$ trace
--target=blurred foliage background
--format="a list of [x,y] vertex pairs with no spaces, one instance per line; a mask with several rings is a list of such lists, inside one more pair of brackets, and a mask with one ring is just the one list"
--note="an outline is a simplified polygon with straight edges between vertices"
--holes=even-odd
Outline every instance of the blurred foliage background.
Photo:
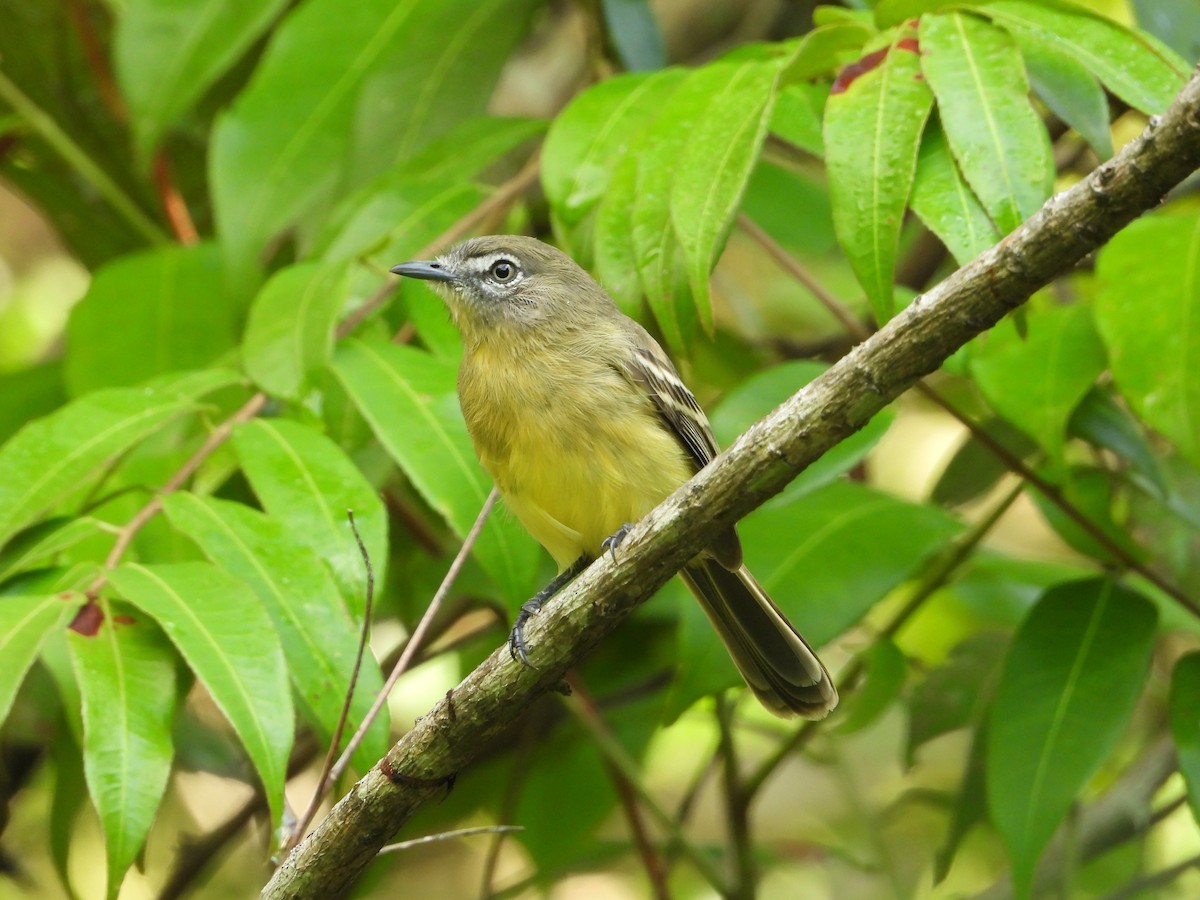
[[[0,896],[254,896],[270,874],[269,855],[310,800],[350,674],[368,589],[344,509],[353,509],[378,580],[368,656],[349,717],[356,726],[420,620],[491,487],[474,460],[453,394],[459,341],[441,306],[421,284],[395,285],[385,269],[473,232],[532,232],[571,251],[670,351],[726,444],[870,331],[1110,156],[1167,106],[1200,55],[1200,14],[1191,0],[805,2],[801,0],[222,0],[0,0]],[[357,896],[1188,897],[1200,893],[1200,546],[1200,378],[1200,210],[1188,185],[951,361],[742,523],[748,563],[836,672],[843,706],[820,725],[779,722],[749,699],[702,614],[679,585],[668,586],[573,676],[573,698],[545,698],[400,837],[505,823],[523,831],[462,837],[381,856]],[[494,513],[339,788],[504,639],[514,610],[553,574],[550,562],[501,509]]]

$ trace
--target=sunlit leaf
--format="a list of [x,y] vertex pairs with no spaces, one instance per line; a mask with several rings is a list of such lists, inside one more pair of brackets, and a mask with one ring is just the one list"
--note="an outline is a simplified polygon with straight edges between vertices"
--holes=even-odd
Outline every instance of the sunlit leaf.
[[892,43],[843,68],[834,84],[825,110],[824,139],[834,223],[838,239],[869,299],[879,323],[889,320],[894,310],[893,277],[900,230],[913,183],[921,134],[932,105],[932,96],[921,76],[921,52],[915,36],[909,31],[897,32]]
[[1022,58],[1012,37],[985,21],[967,13],[931,14],[920,19],[921,69],[937,99],[941,123],[964,178],[982,202],[1001,233],[1006,234],[1035,212],[1049,196],[1053,175],[1053,162],[1046,130],[1027,99],[1029,89]]
[[264,286],[251,307],[242,346],[243,363],[248,374],[263,390],[281,397],[297,399],[310,373],[324,366],[332,353],[336,321],[347,299],[347,266],[306,262],[278,271]]
[[72,618],[84,599],[82,594],[67,593],[62,595],[36,596],[0,595],[0,724],[6,719],[18,689],[39,652],[42,642],[50,632],[60,629]]
[[284,657],[274,626],[251,589],[229,575],[206,563],[146,565],[127,564],[109,573],[111,583],[122,596],[159,623],[237,733],[264,785],[274,822],[280,822],[287,762],[293,739],[293,713]]
[[[329,572],[309,549],[294,539],[282,524],[245,505],[178,492],[164,499],[164,509],[172,525],[196,541],[210,560],[251,588],[271,617],[281,641],[298,704],[308,721],[319,728],[326,741],[331,736],[341,713],[355,659],[360,632],[350,617]],[[380,671],[367,650],[366,663],[361,668],[347,723],[348,735],[358,727],[382,685]],[[388,716],[385,706],[353,758],[356,766],[364,772],[387,750]]]
[[236,373],[214,370],[164,377],[142,387],[109,389],[87,395],[24,427],[0,448],[0,544],[83,485],[102,475],[113,460],[177,417],[195,408],[197,397],[238,382]]
[[99,388],[122,387],[135,384],[162,373],[203,367],[236,345],[236,323],[239,312],[238,298],[226,288],[219,252],[211,243],[190,247],[165,247],[122,257],[97,271],[85,297],[72,310],[67,331],[67,352],[64,363],[64,378],[69,392],[75,397]]
[[292,534],[330,564],[341,593],[356,617],[361,617],[365,605],[367,577],[364,562],[346,513],[352,511],[379,585],[384,582],[387,563],[387,516],[380,497],[344,452],[327,437],[294,421],[261,419],[242,424],[234,432],[233,445],[244,472],[267,512]]
[[81,691],[84,733],[83,754],[88,791],[97,810],[105,837],[109,898],[116,898],[124,875],[142,849],[168,783],[173,755],[172,729],[176,702],[176,658],[160,631],[139,614],[129,615],[122,607],[104,603],[99,624],[85,634],[73,628],[68,637],[73,666]]
[[911,197],[911,209],[931,231],[936,234],[960,265],[966,263],[999,240],[999,234],[979,200],[965,181],[951,153],[939,120],[928,125],[923,135]]
[[671,218],[684,259],[692,294],[701,323],[710,333],[714,326],[708,283],[710,272],[719,257],[766,132],[778,69],[774,63],[744,62],[729,70],[720,89],[710,95],[706,115],[698,121],[677,164],[671,186]]

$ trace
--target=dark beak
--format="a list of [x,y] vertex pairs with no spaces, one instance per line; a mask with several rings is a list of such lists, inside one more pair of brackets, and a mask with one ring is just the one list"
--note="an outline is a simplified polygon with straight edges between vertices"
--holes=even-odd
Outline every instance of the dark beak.
[[395,274],[423,280],[450,282],[456,280],[455,276],[443,268],[440,262],[434,261],[413,261],[394,266],[389,271]]

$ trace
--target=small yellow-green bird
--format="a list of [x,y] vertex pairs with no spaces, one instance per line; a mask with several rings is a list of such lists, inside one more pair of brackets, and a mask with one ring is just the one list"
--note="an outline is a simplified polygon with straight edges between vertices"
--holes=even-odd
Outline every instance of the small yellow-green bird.
[[[514,234],[471,238],[433,260],[402,263],[389,271],[430,282],[446,302],[466,349],[457,380],[460,403],[475,449],[510,509],[559,566],[560,576],[522,608],[512,633],[510,650],[528,664],[522,626],[552,593],[618,540],[629,523],[635,523],[720,452],[703,411],[660,346],[641,325],[621,313],[604,289],[567,255],[534,238]],[[782,716],[824,717],[838,703],[837,691],[820,660],[743,564],[739,538],[732,528],[684,567],[680,575],[701,603],[749,687],[768,710]]]

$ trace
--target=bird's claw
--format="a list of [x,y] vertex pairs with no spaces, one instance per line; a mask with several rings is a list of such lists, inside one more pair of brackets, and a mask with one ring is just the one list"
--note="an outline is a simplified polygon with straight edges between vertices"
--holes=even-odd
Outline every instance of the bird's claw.
[[616,559],[616,550],[628,535],[633,527],[632,523],[623,523],[618,530],[604,540],[601,545],[602,551],[607,550],[615,563]]
[[528,620],[539,612],[542,607],[542,602],[536,598],[530,600],[523,604],[517,616],[509,636],[508,643],[510,654],[514,661],[519,661],[525,666],[532,669],[536,668],[530,661],[528,657],[528,646],[524,637],[524,628]]

